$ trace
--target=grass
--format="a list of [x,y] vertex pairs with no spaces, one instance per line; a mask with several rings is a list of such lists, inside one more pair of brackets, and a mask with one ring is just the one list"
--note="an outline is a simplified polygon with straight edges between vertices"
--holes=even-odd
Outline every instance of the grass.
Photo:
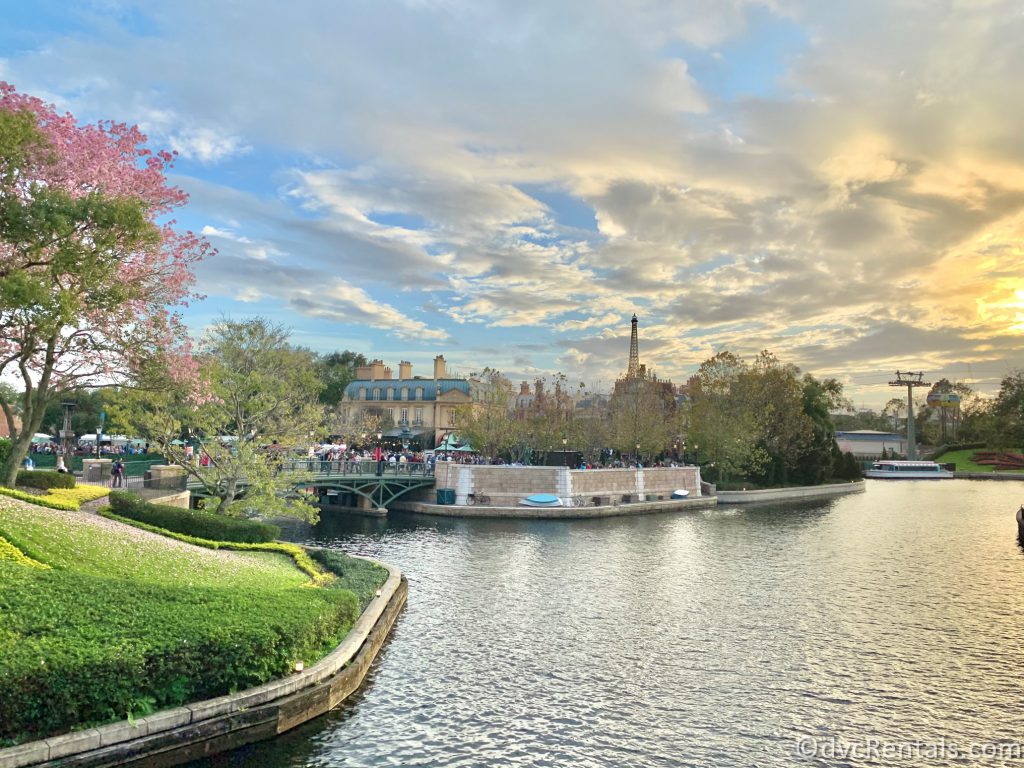
[[[988,450],[986,449],[968,449],[962,450],[947,452],[933,460],[939,463],[955,462],[957,471],[976,472],[995,472],[997,471],[994,467],[987,465],[982,465],[974,463],[970,458],[979,450]],[[1024,470],[998,470],[1000,474],[1008,473],[1011,474],[1024,474]]]
[[372,564],[341,556],[324,565],[341,576],[324,588],[315,586],[289,555],[274,552],[207,549],[91,514],[45,508],[0,496],[0,718],[0,746],[133,716],[242,689],[288,673],[296,660],[313,663],[343,639],[368,598],[383,583],[387,572]]

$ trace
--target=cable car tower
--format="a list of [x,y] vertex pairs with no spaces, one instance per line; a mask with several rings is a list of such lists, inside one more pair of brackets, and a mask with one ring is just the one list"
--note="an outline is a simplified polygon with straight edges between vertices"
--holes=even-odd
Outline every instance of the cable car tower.
[[923,381],[923,372],[904,372],[896,371],[896,380],[887,384],[892,387],[907,387],[907,404],[908,408],[907,425],[907,460],[917,460],[915,428],[913,404],[913,388],[918,387],[931,387],[930,382]]

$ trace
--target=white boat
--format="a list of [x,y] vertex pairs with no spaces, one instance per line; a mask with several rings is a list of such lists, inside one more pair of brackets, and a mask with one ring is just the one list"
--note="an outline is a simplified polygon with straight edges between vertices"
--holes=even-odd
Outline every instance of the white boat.
[[873,463],[872,468],[864,472],[865,477],[877,479],[950,479],[954,477],[953,473],[935,462],[931,461],[915,461],[881,460]]

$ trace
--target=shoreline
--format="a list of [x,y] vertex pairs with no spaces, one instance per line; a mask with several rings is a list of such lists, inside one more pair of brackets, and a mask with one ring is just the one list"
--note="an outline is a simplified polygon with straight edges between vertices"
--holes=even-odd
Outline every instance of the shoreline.
[[389,577],[336,649],[306,670],[240,692],[165,710],[130,721],[118,722],[0,749],[0,768],[22,768],[26,766],[111,766],[118,765],[173,766],[273,737],[335,708],[359,688],[408,598],[408,581],[396,567],[371,558],[361,557],[387,569]]

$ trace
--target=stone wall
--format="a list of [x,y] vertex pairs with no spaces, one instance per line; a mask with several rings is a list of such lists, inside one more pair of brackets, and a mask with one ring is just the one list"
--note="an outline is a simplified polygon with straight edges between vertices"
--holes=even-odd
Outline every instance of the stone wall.
[[781,488],[745,491],[718,491],[718,497],[719,503],[750,503],[830,497],[865,491],[865,481],[861,481],[815,486]]
[[702,494],[699,467],[653,468],[640,469],[632,468],[582,470],[559,467],[526,467],[479,465],[463,465],[438,461],[435,471],[437,488],[454,488],[456,493],[456,505],[465,505],[469,494],[490,496],[490,506],[517,506],[524,497],[539,493],[553,494],[566,501],[577,495],[583,496],[588,502],[598,498],[598,503],[608,505],[641,500],[668,499],[675,490],[686,489],[694,499]]

